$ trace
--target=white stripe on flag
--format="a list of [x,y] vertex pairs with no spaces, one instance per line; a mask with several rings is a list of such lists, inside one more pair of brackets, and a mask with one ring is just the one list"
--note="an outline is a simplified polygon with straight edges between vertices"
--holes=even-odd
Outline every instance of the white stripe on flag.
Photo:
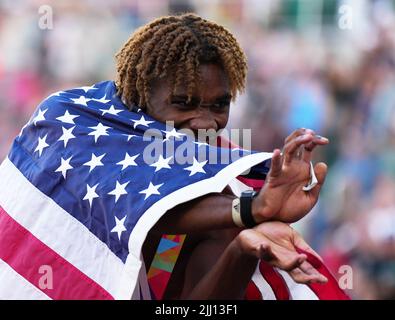
[[11,268],[7,263],[0,259],[0,300],[46,300],[50,299],[47,295],[40,290]]
[[272,288],[271,287],[264,278],[261,273],[259,269],[259,262],[257,266],[257,267],[252,277],[252,280],[255,284],[261,293],[263,301],[264,300],[276,300],[276,297]]
[[[120,280],[124,271],[124,264],[105,244],[96,237],[81,223],[69,214],[49,197],[33,186],[7,157],[0,166],[0,204],[9,215],[41,241],[101,286],[116,299]],[[0,281],[0,287],[5,288],[4,284]],[[77,240],[80,245],[74,245]]]
[[235,196],[240,197],[242,192],[245,191],[249,190],[253,190],[253,188],[245,184],[236,178],[235,178],[228,183],[230,184],[228,184]]
[[319,300],[317,296],[315,294],[308,286],[304,284],[296,283],[290,276],[287,272],[281,270],[276,268],[276,269],[281,275],[285,281],[289,289],[291,295],[290,299],[295,300]]

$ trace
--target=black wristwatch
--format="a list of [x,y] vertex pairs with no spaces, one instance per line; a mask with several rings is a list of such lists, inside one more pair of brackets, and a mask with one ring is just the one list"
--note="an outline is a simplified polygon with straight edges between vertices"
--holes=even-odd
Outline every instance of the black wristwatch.
[[257,224],[254,219],[252,213],[252,200],[256,197],[258,193],[252,190],[248,190],[241,193],[240,200],[240,213],[241,219],[243,223],[246,227],[251,228],[257,225]]

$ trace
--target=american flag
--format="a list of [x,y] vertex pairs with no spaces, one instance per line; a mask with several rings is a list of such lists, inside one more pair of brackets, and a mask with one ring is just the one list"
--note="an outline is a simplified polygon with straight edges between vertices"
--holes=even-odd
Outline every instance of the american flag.
[[[145,267],[142,260],[141,249],[147,233],[165,212],[176,205],[212,192],[220,192],[231,180],[252,168],[246,178],[266,175],[271,154],[251,152],[237,148],[218,148],[190,140],[188,136],[153,119],[140,110],[130,111],[116,94],[114,81],[106,81],[92,85],[54,93],[42,102],[16,138],[8,155],[0,167],[0,299],[150,299]],[[177,151],[181,148],[190,150],[184,163],[177,161]],[[163,146],[163,151],[147,158],[147,148],[154,146]],[[50,270],[51,284],[43,282],[43,277],[49,275]],[[148,130],[155,130],[156,136],[146,137]],[[214,161],[203,158],[214,153]],[[225,153],[230,161],[220,161]]]

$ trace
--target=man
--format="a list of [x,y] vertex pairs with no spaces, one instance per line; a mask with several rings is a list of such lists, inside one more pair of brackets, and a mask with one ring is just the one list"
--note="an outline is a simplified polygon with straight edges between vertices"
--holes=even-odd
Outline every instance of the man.
[[[243,157],[225,164],[196,160],[202,149],[231,154],[235,149],[216,148],[202,142],[188,142],[189,136],[204,130],[218,132],[227,125],[230,103],[244,89],[247,68],[244,54],[233,36],[222,27],[192,14],[157,19],[136,31],[117,55],[117,81],[63,91],[52,95],[41,104],[31,120],[16,139],[9,155],[0,168],[0,227],[3,244],[0,248],[0,297],[7,298],[11,277],[19,297],[65,299],[151,298],[145,275],[162,234],[187,234],[187,240],[171,282],[170,298],[210,299],[221,298],[239,299],[243,297],[259,260],[265,260],[271,265],[287,271],[294,281],[302,283],[324,283],[328,280],[307,257],[316,254],[287,223],[297,221],[309,212],[315,204],[326,175],[326,164],[319,163],[313,168],[310,164],[312,152],[317,145],[325,145],[329,141],[308,129],[298,129],[288,137],[282,150],[273,150],[270,172],[264,171],[268,154],[244,152]],[[178,163],[176,153],[166,157],[165,151],[150,162],[145,161],[147,128],[156,130],[164,139],[162,143],[172,141],[178,149],[183,143],[192,146],[195,153],[187,164]],[[240,201],[232,180],[252,167],[254,175],[268,176],[260,193],[242,193]],[[43,287],[40,263],[53,272],[54,288]],[[37,263],[28,268],[22,262],[34,257]],[[163,126],[166,121],[173,121],[173,129]],[[8,246],[15,247],[13,256]]]

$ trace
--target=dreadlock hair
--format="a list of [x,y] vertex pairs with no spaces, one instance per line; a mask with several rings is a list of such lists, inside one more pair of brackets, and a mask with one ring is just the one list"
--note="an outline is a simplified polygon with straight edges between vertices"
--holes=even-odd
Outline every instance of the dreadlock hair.
[[234,36],[225,28],[215,23],[206,20],[194,14],[188,13],[180,15],[161,17],[138,29],[128,40],[116,55],[117,65],[117,77],[116,81],[117,93],[126,105],[131,109],[135,106],[145,109],[150,98],[151,86],[154,79],[170,77],[172,94],[182,84],[186,85],[188,98],[191,99],[193,92],[200,80],[199,65],[207,63],[219,64],[225,72],[229,80],[232,99],[235,99],[236,95],[244,91],[247,71],[246,57]]

